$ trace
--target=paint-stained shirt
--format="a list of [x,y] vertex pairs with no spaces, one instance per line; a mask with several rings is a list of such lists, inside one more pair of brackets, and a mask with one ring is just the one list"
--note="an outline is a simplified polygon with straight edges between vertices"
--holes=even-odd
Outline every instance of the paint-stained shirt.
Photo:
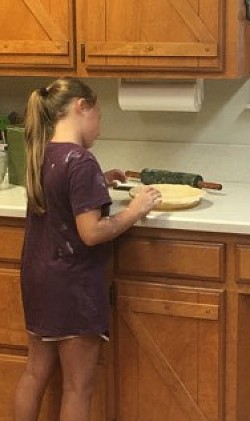
[[111,202],[104,176],[97,161],[92,153],[73,143],[51,143],[46,146],[44,162],[42,173],[42,183],[45,195],[46,209],[45,213],[40,216],[30,212],[28,207],[26,222],[25,238],[22,256],[21,275],[21,283],[26,325],[27,330],[43,336],[56,336],[79,335],[87,333],[101,334],[108,330],[108,300],[107,287],[104,277],[104,267],[109,254],[109,243],[100,244],[95,246],[88,246],[80,239],[76,226],[75,217],[80,214],[97,208],[101,210],[103,216],[107,216]]

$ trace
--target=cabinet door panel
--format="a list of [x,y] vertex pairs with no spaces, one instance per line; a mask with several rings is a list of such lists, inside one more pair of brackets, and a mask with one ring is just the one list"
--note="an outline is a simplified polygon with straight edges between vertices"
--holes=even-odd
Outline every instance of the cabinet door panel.
[[8,262],[14,262],[19,263],[23,244],[24,235],[24,231],[22,227],[18,227],[2,226],[0,228],[0,259],[1,263]]
[[236,249],[236,278],[237,282],[242,283],[250,283],[250,248],[249,244],[237,244]]
[[[0,353],[0,388],[1,392],[0,409],[0,419],[4,421],[9,421],[13,420],[13,405],[16,388],[21,375],[24,369],[26,361],[26,357],[21,355],[3,354]],[[41,414],[38,421],[58,421],[59,419],[60,393],[61,395],[60,380],[60,371],[58,367],[54,373],[49,384],[44,397],[41,410]]]
[[0,295],[1,299],[0,304],[0,312],[1,316],[0,321],[0,344],[15,345],[26,345],[27,341],[24,323],[23,310],[21,300],[20,288],[19,271],[13,270],[6,270],[0,269]]
[[86,68],[134,68],[138,70],[153,69],[197,69],[206,68],[217,70],[222,67],[222,33],[224,0],[214,0],[212,9],[206,0],[122,0],[118,2],[114,0],[89,0],[88,5],[87,41],[86,46]]
[[0,9],[0,67],[8,67],[11,65],[15,67],[48,67],[48,66],[69,68],[73,66],[73,0],[61,0],[60,5],[54,0],[1,0]]
[[[24,317],[21,299],[20,280],[20,260],[24,234],[24,222],[21,218],[14,222],[10,219],[0,218],[0,315],[0,421],[11,421],[13,418],[13,403],[17,384],[25,367],[27,356],[27,335],[25,331]],[[89,421],[101,421],[114,419],[114,372],[113,337],[112,333],[113,329],[113,313],[110,311],[110,322],[111,336],[109,344],[102,340],[99,358],[97,364],[97,380],[91,407],[90,417]],[[61,390],[61,374],[59,366],[57,366],[52,376],[44,397],[39,421],[59,421]],[[107,279],[112,278],[113,261],[111,260],[107,269]]]
[[[21,304],[19,278],[19,272],[12,270],[0,270],[0,294],[1,298],[0,305],[0,311],[1,315],[0,322],[0,390],[1,394],[0,413],[0,418],[2,421],[1,414],[5,416],[4,420],[11,421],[11,411],[16,385],[20,377],[27,357],[15,355],[6,356],[1,354],[1,349],[6,349],[11,346],[11,352],[19,353],[27,343],[27,337],[24,326],[22,305]],[[101,348],[97,370],[97,382],[92,403],[90,421],[102,421],[108,417],[108,413],[112,412],[112,401],[111,396],[113,392],[113,380],[109,375],[109,371],[112,364],[112,354],[109,350],[109,345],[103,342]],[[61,379],[58,373],[51,381],[43,401],[42,413],[38,421],[59,421],[59,412]],[[8,388],[6,390],[6,384],[8,384]]]
[[[207,292],[189,289],[178,289],[161,286],[136,286],[125,281],[118,283],[117,309],[118,313],[117,340],[117,371],[120,375],[117,379],[118,399],[118,417],[120,421],[144,419],[146,421],[163,421],[167,419],[182,421],[188,421],[223,420],[224,355],[223,344],[224,335],[223,298],[220,292]],[[180,303],[184,306],[192,306],[192,311],[178,313],[178,307]],[[170,301],[173,309],[176,305],[176,313],[168,311]],[[209,316],[216,309],[212,318]],[[199,311],[203,308],[204,312]]]

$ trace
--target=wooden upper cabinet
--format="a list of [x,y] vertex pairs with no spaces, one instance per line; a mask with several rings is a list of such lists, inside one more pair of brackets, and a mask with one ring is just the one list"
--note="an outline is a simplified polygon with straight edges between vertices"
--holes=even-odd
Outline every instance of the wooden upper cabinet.
[[232,78],[248,75],[250,71],[250,23],[246,18],[245,0],[78,0],[77,7],[78,73],[83,76],[108,76],[155,79],[224,78]]
[[201,71],[205,69],[216,71],[223,69],[224,48],[222,32],[225,21],[225,0],[213,0],[212,8],[209,0],[92,0],[88,0],[87,5],[87,31],[85,48],[86,68],[90,70],[100,68],[127,70],[133,69],[140,70],[156,70],[160,71],[167,69]]
[[28,68],[54,68],[72,68],[74,65],[73,45],[74,19],[74,1],[72,0],[39,0],[1,0],[0,5],[0,70],[6,68],[19,68],[23,69]]
[[59,0],[0,0],[0,75],[55,75],[68,74],[89,77],[107,76],[155,79],[196,78],[232,78],[248,75],[250,71],[250,24],[246,19],[245,0],[176,0]]

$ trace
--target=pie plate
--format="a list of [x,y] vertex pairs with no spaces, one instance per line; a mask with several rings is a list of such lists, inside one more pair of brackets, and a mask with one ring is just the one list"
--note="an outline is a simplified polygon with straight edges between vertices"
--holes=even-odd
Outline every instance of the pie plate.
[[[204,190],[186,185],[172,184],[153,184],[149,187],[152,187],[160,191],[162,198],[162,202],[155,206],[154,210],[166,210],[185,209],[190,208],[196,206],[205,195]],[[129,194],[132,198],[136,197],[140,192],[144,188],[149,186],[141,185],[130,189]]]

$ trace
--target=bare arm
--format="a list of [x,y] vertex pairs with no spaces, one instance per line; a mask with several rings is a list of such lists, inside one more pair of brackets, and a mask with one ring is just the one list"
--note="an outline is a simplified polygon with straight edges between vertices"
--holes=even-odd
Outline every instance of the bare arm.
[[160,195],[159,191],[150,187],[145,187],[139,195],[135,198],[134,198],[126,209],[110,217],[102,217],[99,209],[80,214],[76,218],[77,229],[81,238],[86,245],[91,246],[108,241],[112,240],[128,229],[139,219],[147,214],[160,200]]

